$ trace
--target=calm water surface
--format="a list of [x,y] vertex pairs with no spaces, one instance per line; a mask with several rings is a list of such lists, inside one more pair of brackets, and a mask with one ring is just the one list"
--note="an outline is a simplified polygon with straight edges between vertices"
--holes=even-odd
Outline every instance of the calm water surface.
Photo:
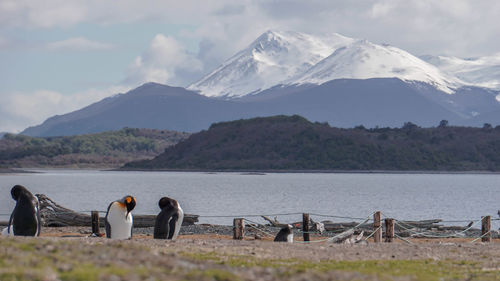
[[[105,210],[110,202],[129,194],[135,196],[138,201],[134,214],[156,214],[159,210],[157,203],[162,196],[168,196],[178,200],[186,213],[198,214],[204,216],[221,215],[266,214],[306,212],[341,216],[360,217],[368,216],[378,209],[385,214],[400,219],[420,219],[441,218],[447,220],[479,219],[483,215],[492,215],[492,218],[498,218],[497,212],[500,208],[500,175],[494,174],[346,174],[268,173],[264,175],[254,175],[234,173],[160,172],[115,172],[71,170],[45,170],[35,174],[14,174],[0,175],[0,220],[7,220],[15,204],[10,195],[10,190],[14,184],[22,184],[35,193],[43,193],[62,205],[78,211],[97,210]],[[202,217],[199,222],[226,224],[232,224],[232,218]],[[290,222],[302,220],[300,215],[278,216],[279,220]],[[498,227],[498,221],[494,221],[494,226]]]

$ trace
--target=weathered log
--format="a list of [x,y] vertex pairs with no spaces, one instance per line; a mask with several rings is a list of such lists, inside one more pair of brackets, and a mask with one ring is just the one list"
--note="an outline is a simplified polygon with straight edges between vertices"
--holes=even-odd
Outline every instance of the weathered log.
[[350,229],[348,230],[343,232],[333,237],[329,240],[333,243],[341,243],[348,239],[354,235],[354,229]]
[[[64,207],[58,204],[43,194],[37,194],[40,204],[40,210],[43,226],[53,226],[57,227],[68,226],[91,226],[91,216],[87,214],[79,213]],[[134,226],[135,228],[153,227],[156,219],[156,215],[133,215]],[[185,214],[184,216],[183,225],[191,225],[198,221],[198,215]],[[104,228],[104,217],[100,217],[100,226]]]
[[353,234],[347,239],[342,242],[345,244],[354,244],[363,243],[363,242],[367,243],[367,242],[363,240],[364,235],[364,231],[362,231],[357,235]]
[[356,226],[361,229],[372,230],[373,228],[373,224],[371,223],[365,223],[358,226],[359,223],[355,222],[348,222],[334,223],[330,221],[323,221],[324,226],[325,230],[330,231],[335,231],[352,228]]
[[262,215],[261,217],[265,220],[269,222],[271,225],[272,226],[277,227],[281,227],[279,228],[287,226],[287,224],[280,223],[275,216],[274,220],[269,218],[269,217]]

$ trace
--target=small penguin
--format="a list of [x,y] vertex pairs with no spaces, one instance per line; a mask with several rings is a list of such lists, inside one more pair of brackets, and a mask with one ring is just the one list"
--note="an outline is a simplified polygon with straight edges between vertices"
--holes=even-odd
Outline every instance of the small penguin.
[[131,212],[136,205],[136,200],[133,196],[127,195],[121,199],[111,202],[107,209],[107,213],[105,219],[105,223],[106,237],[113,239],[128,239],[132,237],[133,218]]
[[41,229],[41,220],[38,199],[27,189],[21,185],[15,185],[11,190],[11,196],[16,201],[16,205],[10,217],[8,226],[2,231],[2,235],[29,236],[39,236]]
[[168,239],[175,240],[177,237],[181,227],[183,221],[184,215],[183,211],[179,204],[175,199],[164,197],[159,200],[159,205],[161,212],[157,215],[155,223],[154,232],[154,239]]
[[293,243],[293,237],[292,226],[288,224],[288,225],[284,227],[279,231],[274,240],[274,242],[284,242]]

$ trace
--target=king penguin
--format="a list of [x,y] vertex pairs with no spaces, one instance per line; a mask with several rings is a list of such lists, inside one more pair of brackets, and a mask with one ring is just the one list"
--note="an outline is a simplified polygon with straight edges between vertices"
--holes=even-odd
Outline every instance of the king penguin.
[[175,199],[164,197],[159,200],[159,205],[161,212],[157,215],[155,223],[154,232],[154,239],[168,239],[175,240],[177,237],[181,227],[183,221],[184,215],[183,211],[179,204]]
[[29,236],[39,236],[41,229],[41,220],[38,200],[28,189],[21,185],[15,185],[11,190],[11,196],[16,201],[16,205],[10,217],[8,227],[2,231],[2,235]]
[[293,243],[293,237],[292,226],[290,225],[288,225],[284,227],[279,231],[274,240],[274,242],[284,242]]
[[106,237],[113,239],[128,239],[132,237],[132,233],[133,219],[131,212],[136,205],[136,200],[133,196],[127,195],[121,199],[111,202],[108,207],[106,216],[105,221]]

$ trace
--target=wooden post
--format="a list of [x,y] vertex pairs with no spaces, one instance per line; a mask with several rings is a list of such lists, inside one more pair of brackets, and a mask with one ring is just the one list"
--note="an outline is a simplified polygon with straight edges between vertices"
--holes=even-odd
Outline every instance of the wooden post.
[[91,217],[92,233],[97,235],[98,237],[100,233],[99,224],[99,212],[97,211],[91,211]]
[[303,240],[306,241],[310,241],[310,237],[309,230],[310,229],[309,224],[310,221],[309,214],[305,213],[303,213]]
[[484,242],[491,242],[491,231],[490,233],[491,227],[491,216],[482,216],[481,221],[482,219],[482,231],[481,233],[482,237],[481,241]]
[[379,243],[382,242],[382,237],[381,218],[381,213],[382,212],[378,211],[374,213],[374,220],[373,227],[375,232],[373,236],[374,237],[374,241],[375,243]]
[[238,240],[242,240],[244,237],[244,219],[242,218],[235,218],[233,221],[233,239]]
[[394,219],[386,218],[388,219],[385,219],[386,232],[385,241],[386,242],[392,243],[394,240]]

